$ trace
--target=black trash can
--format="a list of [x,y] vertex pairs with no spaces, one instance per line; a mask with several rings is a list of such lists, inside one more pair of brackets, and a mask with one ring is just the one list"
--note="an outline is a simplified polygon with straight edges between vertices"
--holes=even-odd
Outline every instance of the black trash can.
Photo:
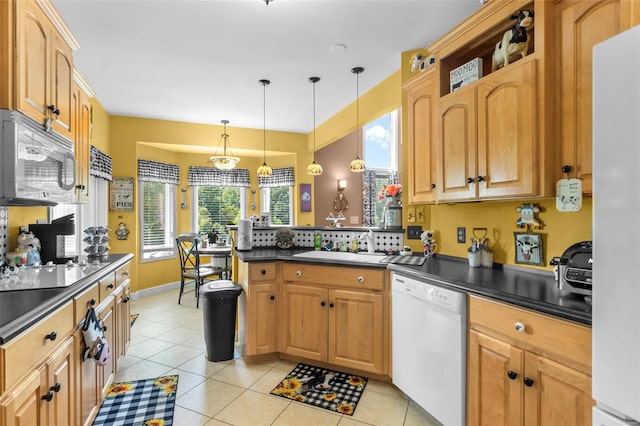
[[200,289],[200,296],[203,300],[203,310],[204,334],[207,352],[207,359],[210,361],[221,361],[233,359],[234,351],[235,329],[238,297],[242,292],[242,287],[227,280],[219,280],[206,283]]

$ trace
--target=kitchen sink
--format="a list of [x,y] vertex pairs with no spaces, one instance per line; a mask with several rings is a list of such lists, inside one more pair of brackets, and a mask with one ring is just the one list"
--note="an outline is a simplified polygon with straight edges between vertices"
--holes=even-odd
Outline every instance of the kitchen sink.
[[295,257],[307,259],[326,260],[330,260],[338,262],[343,261],[363,263],[378,263],[385,257],[385,253],[358,253],[344,252],[322,251],[315,251],[315,250],[292,255]]

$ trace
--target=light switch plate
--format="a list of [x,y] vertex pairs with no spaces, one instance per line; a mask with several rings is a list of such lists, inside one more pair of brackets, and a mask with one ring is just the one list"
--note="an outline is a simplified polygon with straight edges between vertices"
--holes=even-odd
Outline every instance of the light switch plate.
[[407,239],[415,240],[419,240],[422,232],[422,227],[420,226],[408,226],[407,229]]

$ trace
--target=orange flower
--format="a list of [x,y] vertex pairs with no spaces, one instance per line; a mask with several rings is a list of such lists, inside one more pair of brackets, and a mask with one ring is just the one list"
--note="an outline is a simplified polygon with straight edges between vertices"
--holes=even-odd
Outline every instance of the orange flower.
[[173,383],[163,386],[163,390],[166,395],[171,395],[175,393],[177,389],[177,385],[176,383]]
[[177,376],[173,375],[174,376],[165,376],[157,378],[154,382],[154,385],[161,386],[163,386],[169,384],[175,384],[177,381]]
[[163,419],[151,419],[144,422],[144,426],[162,426],[165,424]]
[[341,413],[343,414],[347,414],[351,415],[354,411],[354,405],[349,403],[341,403],[336,409],[336,411]]
[[379,200],[381,200],[388,196],[397,197],[395,196],[400,196],[402,193],[402,185],[400,184],[388,184],[380,190],[380,192],[378,196]]
[[296,394],[292,399],[296,400],[294,401],[304,402],[308,399],[305,396],[301,394]]
[[117,396],[117,395],[125,393],[134,389],[134,387],[132,383],[116,383],[111,385],[108,391],[106,396],[108,397]]
[[336,399],[337,398],[337,394],[335,393],[328,393],[323,395],[323,399],[327,401],[332,401]]
[[363,378],[359,376],[349,376],[348,381],[349,384],[353,386],[362,386],[364,382]]

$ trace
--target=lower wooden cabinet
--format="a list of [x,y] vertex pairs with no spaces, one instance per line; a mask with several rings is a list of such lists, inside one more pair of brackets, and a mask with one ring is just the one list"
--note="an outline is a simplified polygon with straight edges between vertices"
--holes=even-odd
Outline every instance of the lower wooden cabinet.
[[247,321],[250,325],[247,330],[246,343],[246,350],[248,355],[262,355],[277,352],[277,325],[279,300],[277,283],[273,282],[252,284],[248,287],[247,304]]
[[4,395],[0,400],[0,419],[3,426],[42,425],[58,426],[67,425],[75,425],[75,364],[74,337],[70,335],[54,354],[39,368],[31,373],[13,390]]
[[378,293],[336,289],[330,289],[294,284],[284,284],[281,288],[282,299],[281,308],[281,352],[306,358],[379,374],[383,374],[383,295]]
[[499,426],[536,425],[546,426],[591,424],[591,410],[593,403],[591,396],[591,333],[589,328],[496,302],[470,297],[469,316],[470,325],[468,355],[467,388],[467,425]]

